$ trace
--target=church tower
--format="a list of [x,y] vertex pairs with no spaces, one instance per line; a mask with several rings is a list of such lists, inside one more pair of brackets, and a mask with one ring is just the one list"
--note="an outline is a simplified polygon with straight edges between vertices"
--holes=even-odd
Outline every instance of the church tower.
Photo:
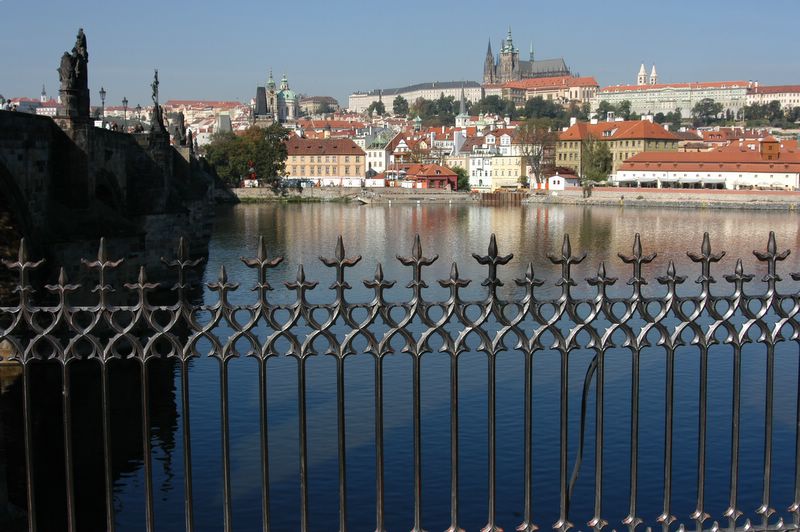
[[459,114],[455,118],[455,124],[456,128],[466,128],[469,120],[469,114],[467,113],[465,93],[463,83],[461,89],[459,110]]
[[637,84],[638,86],[642,86],[647,84],[647,75],[644,63],[642,63],[637,77]]
[[651,73],[649,79],[649,84],[652,85],[656,85],[657,83],[658,77],[655,64],[652,67]]
[[495,77],[495,63],[494,58],[491,47],[491,42],[489,41],[486,55],[484,65],[483,84],[493,84],[496,82]]
[[278,103],[276,85],[273,76],[272,70],[270,68],[268,80],[266,86],[267,111],[273,116],[273,120],[278,121]]
[[519,61],[519,50],[514,47],[511,31],[511,28],[509,27],[506,39],[504,40],[501,48],[499,64],[497,70],[497,82],[502,83],[521,79],[521,71]]

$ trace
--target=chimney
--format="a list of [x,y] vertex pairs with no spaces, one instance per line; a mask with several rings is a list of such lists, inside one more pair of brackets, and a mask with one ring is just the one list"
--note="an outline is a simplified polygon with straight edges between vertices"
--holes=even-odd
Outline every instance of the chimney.
[[597,125],[598,123],[598,119],[596,118],[592,118],[590,122],[593,125]]
[[570,121],[569,123],[571,127],[577,123],[577,117],[570,117]]

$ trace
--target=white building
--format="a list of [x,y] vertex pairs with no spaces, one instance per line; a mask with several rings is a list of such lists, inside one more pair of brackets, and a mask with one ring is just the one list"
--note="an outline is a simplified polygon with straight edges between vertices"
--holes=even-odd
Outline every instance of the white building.
[[753,82],[737,81],[675,83],[659,84],[654,66],[648,79],[643,64],[637,76],[637,84],[611,86],[600,89],[591,100],[592,111],[596,111],[601,102],[605,101],[615,106],[626,100],[631,102],[631,111],[635,114],[652,114],[673,112],[680,109],[683,116],[690,116],[692,108],[700,101],[707,98],[722,104],[724,112],[729,110],[735,114],[748,103],[748,92],[753,87]]
[[800,188],[800,157],[796,141],[779,141],[771,137],[761,139],[737,141],[723,148],[707,152],[642,152],[628,159],[612,179],[612,183],[623,186],[639,186],[661,188],[722,188],[731,190],[748,189],[793,190]]
[[349,96],[348,107],[349,112],[364,113],[373,102],[382,101],[387,112],[391,113],[393,101],[397,96],[401,96],[411,105],[418,99],[435,100],[443,96],[452,97],[457,101],[460,97],[463,89],[466,99],[475,103],[483,97],[483,90],[478,82],[449,81],[451,82],[440,82],[422,83],[399,88],[377,89],[367,92],[354,92]]
[[800,106],[800,85],[762,86],[755,82],[752,87],[747,96],[747,105],[758,104],[768,104],[772,101],[779,101],[782,108],[792,108]]

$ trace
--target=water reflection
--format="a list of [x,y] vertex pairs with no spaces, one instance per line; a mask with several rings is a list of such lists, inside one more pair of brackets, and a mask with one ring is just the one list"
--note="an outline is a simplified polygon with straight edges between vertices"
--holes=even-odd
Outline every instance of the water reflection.
[[[248,205],[220,208],[210,249],[208,283],[224,263],[232,280],[242,284],[229,298],[235,304],[252,304],[255,275],[237,260],[252,255],[259,235],[265,236],[271,256],[284,256],[284,263],[269,272],[271,302],[291,302],[294,297],[281,283],[293,279],[298,264],[304,263],[307,277],[321,282],[308,296],[313,301],[330,302],[332,274],[316,257],[333,255],[337,235],[343,234],[348,256],[363,254],[363,261],[348,271],[351,301],[367,301],[371,295],[358,281],[372,277],[377,262],[382,262],[386,278],[399,281],[387,294],[392,302],[408,299],[410,272],[394,256],[409,254],[415,234],[420,233],[424,254],[441,256],[425,273],[427,299],[444,299],[447,293],[433,281],[448,277],[451,262],[458,261],[461,277],[474,279],[464,296],[479,299],[486,294],[480,283],[487,271],[470,257],[472,252],[485,253],[491,232],[496,234],[501,253],[514,253],[514,259],[500,270],[502,298],[519,297],[521,289],[513,282],[531,262],[538,276],[548,282],[536,292],[542,298],[559,293],[553,283],[560,272],[545,256],[560,249],[564,233],[570,233],[574,252],[587,252],[587,259],[575,268],[575,279],[593,276],[602,260],[618,282],[609,291],[616,295],[627,294],[630,269],[617,258],[617,252],[630,253],[634,233],[640,232],[646,253],[658,251],[658,258],[644,269],[649,280],[663,274],[670,259],[689,280],[681,290],[694,291],[699,268],[686,258],[686,250],[699,251],[703,231],[711,233],[713,248],[730,252],[715,268],[718,293],[731,291],[721,275],[732,272],[736,257],[744,258],[746,271],[761,277],[767,268],[752,257],[751,249],[765,249],[768,231],[775,230],[780,249],[798,249],[798,225],[795,213],[525,206],[515,207],[308,204],[304,205]],[[218,364],[204,357],[192,362],[190,393],[196,530],[219,530],[222,522],[221,445]],[[274,530],[296,530],[299,512],[296,361],[283,357],[269,361],[268,385],[271,492]],[[253,360],[237,360],[230,364],[231,444],[235,527],[248,530],[261,526],[257,369]],[[310,489],[313,530],[328,530],[337,517],[335,366],[332,357],[319,356],[309,361],[308,406]],[[374,406],[371,356],[360,354],[348,359],[346,380],[350,525],[353,530],[374,529]],[[470,351],[460,357],[461,524],[469,530],[481,528],[486,517],[486,356]],[[449,523],[449,442],[448,357],[433,353],[423,358],[423,403],[424,522],[427,529],[445,529]],[[398,353],[385,359],[385,408],[387,529],[409,528],[412,503],[410,357]],[[181,423],[175,397],[181,391],[174,366],[162,367],[151,385],[157,526],[166,530],[181,528],[183,507]],[[511,350],[498,358],[498,515],[505,530],[519,525],[522,505],[522,355]],[[534,510],[541,527],[557,518],[559,354],[545,349],[534,357]],[[619,521],[627,511],[631,354],[622,348],[606,354],[606,456],[604,518]],[[115,478],[119,530],[141,530],[144,509],[138,379],[118,377],[114,400]],[[642,352],[640,482],[640,514],[651,524],[660,511],[662,493],[665,351],[655,346]],[[686,519],[695,501],[698,382],[697,348],[685,347],[676,354],[676,439],[674,512]],[[730,350],[721,345],[710,352],[709,435],[708,508],[718,516],[725,510],[730,448]],[[743,397],[742,476],[740,505],[750,516],[758,505],[763,431],[764,347],[755,343],[744,351],[747,393]],[[775,504],[784,515],[791,498],[798,347],[782,343],[777,356],[776,390],[790,398],[776,406],[775,419]],[[78,517],[89,529],[102,528],[102,449],[99,438],[99,398],[88,383],[97,377],[89,370],[85,395],[75,407],[82,408],[80,450],[82,505]],[[53,500],[52,531],[63,517],[63,466],[56,463],[61,451],[59,379],[44,375],[37,406],[54,417],[35,452],[46,460],[41,484],[52,486],[40,498]],[[592,354],[582,349],[570,354],[570,465],[576,451],[582,382]],[[590,436],[571,511],[578,517],[592,511],[594,452]],[[4,424],[19,435],[18,389],[2,398]],[[786,262],[783,272],[800,270],[794,253]],[[654,281],[644,288],[648,294],[663,294],[663,287]],[[574,289],[579,296],[595,293],[583,282]],[[6,454],[22,458],[19,438]],[[21,460],[9,460],[9,466],[19,480]],[[593,416],[587,417],[586,434],[594,434]],[[797,289],[788,279],[780,285],[783,292]],[[24,503],[24,486],[17,481],[17,498]],[[763,291],[763,284],[753,281],[747,290]],[[205,303],[215,302],[215,295],[207,292]]]

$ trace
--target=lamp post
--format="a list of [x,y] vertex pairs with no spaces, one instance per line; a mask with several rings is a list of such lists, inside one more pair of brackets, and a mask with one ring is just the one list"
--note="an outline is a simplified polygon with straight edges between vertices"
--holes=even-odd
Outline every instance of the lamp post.
[[122,102],[124,115],[123,120],[123,132],[127,132],[127,113],[128,101],[126,97],[123,97]]
[[105,89],[101,86],[101,88],[99,92],[99,94],[101,98],[101,118],[102,122],[100,123],[104,125],[105,117],[104,109],[106,93]]

